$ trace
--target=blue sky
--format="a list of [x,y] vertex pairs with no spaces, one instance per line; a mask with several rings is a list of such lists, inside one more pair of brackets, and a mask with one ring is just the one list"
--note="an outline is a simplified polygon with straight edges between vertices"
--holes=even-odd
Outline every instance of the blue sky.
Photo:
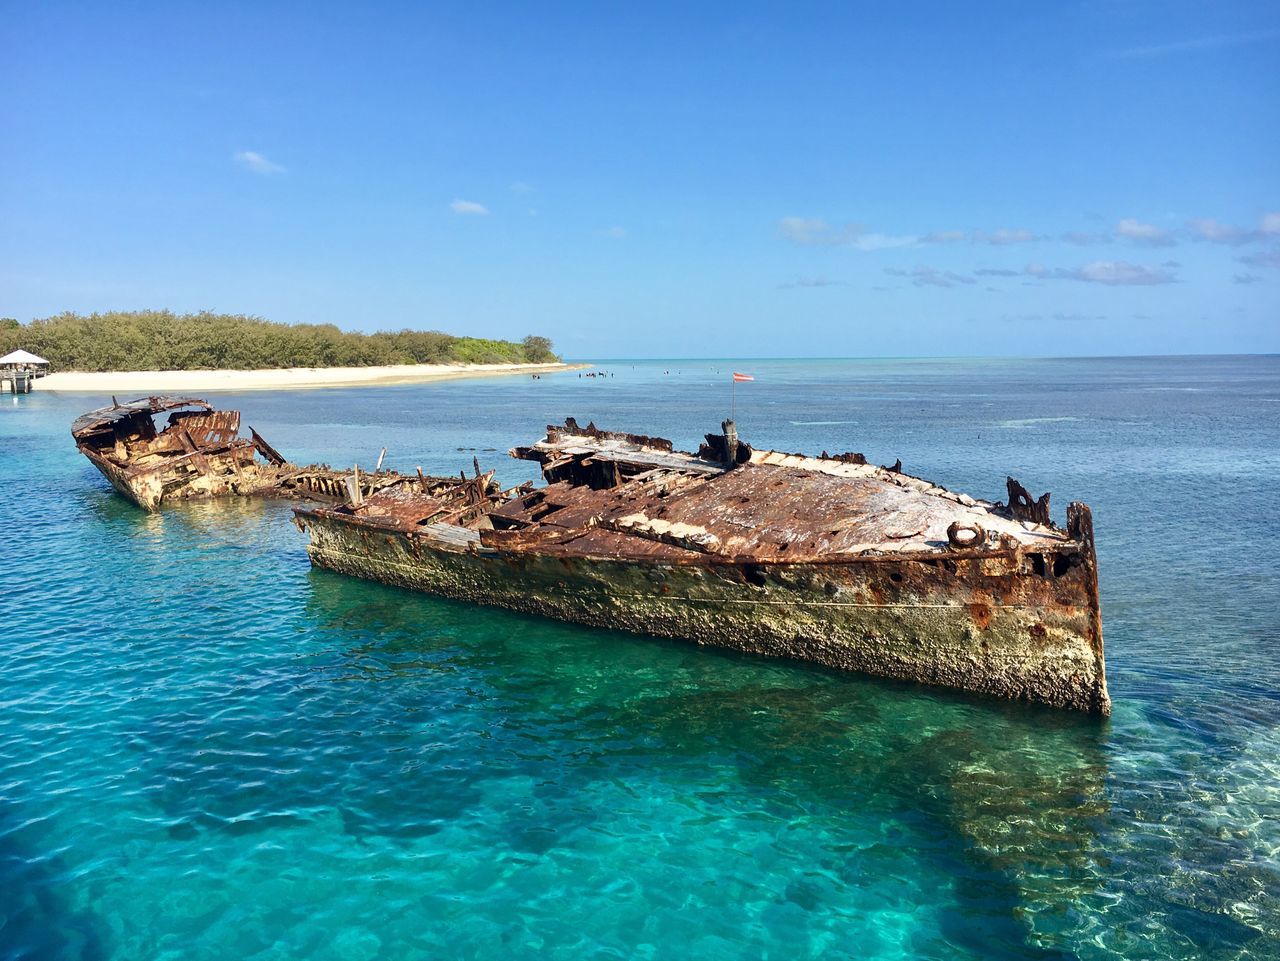
[[1063,4],[283,4],[0,3],[0,314],[25,320],[58,312],[155,307],[252,313],[278,320],[332,322],[351,329],[431,328],[478,335],[548,334],[570,356],[842,356],[1246,352],[1280,349],[1280,4],[1090,0]]

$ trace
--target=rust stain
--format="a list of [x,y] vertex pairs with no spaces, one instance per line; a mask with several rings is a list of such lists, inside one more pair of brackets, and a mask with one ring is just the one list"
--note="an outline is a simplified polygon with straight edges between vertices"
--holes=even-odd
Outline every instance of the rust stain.
[[970,616],[974,624],[981,630],[986,630],[991,626],[992,618],[992,610],[988,605],[981,603],[970,603],[968,606]]

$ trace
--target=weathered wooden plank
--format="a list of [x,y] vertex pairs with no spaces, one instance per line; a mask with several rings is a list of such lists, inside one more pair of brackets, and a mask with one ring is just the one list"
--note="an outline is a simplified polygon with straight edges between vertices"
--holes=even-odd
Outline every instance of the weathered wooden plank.
[[479,532],[451,524],[433,523],[420,527],[421,532],[431,538],[460,546],[465,546],[479,543],[481,539]]

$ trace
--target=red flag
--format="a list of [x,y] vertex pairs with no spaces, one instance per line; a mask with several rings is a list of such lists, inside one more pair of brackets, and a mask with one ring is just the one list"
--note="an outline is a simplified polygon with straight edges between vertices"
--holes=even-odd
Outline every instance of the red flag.
[[755,380],[753,376],[737,372],[733,372],[732,378],[734,382],[746,382]]

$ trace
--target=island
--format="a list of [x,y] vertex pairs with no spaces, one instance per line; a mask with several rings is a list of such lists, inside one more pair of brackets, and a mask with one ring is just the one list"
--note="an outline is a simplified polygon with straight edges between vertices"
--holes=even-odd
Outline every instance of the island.
[[531,334],[518,341],[454,335],[435,330],[349,331],[332,324],[284,324],[249,315],[205,312],[177,314],[167,309],[80,314],[68,312],[22,324],[11,318],[0,319],[0,352],[20,349],[38,353],[49,361],[50,373],[41,379],[41,390],[157,393],[161,392],[275,389],[409,383],[463,376],[540,373],[574,368],[556,356],[550,338]]

